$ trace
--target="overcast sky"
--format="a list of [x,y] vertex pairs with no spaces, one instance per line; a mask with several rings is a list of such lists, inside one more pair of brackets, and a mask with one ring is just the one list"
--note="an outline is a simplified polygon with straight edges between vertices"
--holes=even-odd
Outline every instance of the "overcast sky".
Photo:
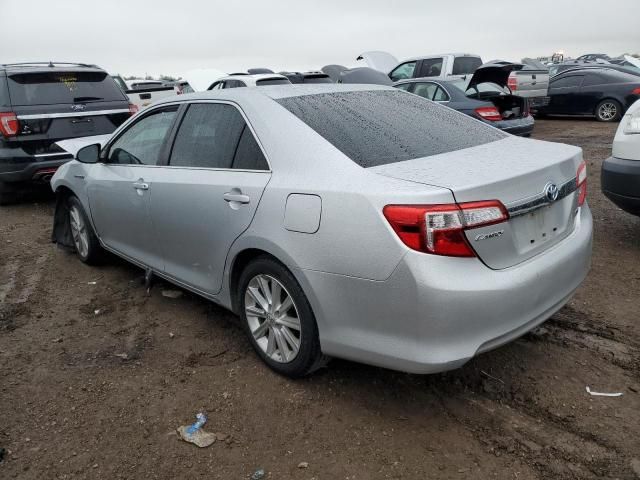
[[228,72],[261,66],[277,70],[316,69],[331,63],[353,65],[356,55],[367,50],[385,50],[400,58],[434,53],[463,52],[480,54],[484,60],[497,59],[520,60],[523,56],[537,57],[561,50],[574,57],[586,53],[606,53],[616,56],[624,52],[640,52],[640,0],[535,0],[531,1],[483,0],[401,0],[152,0],[0,0],[0,63],[42,60],[77,61],[98,64],[112,73],[144,75],[178,74],[194,68],[216,68]]

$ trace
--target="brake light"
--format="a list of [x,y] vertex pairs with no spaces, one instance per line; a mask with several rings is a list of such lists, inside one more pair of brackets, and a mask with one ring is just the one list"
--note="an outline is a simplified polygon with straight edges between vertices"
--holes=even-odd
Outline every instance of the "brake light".
[[579,166],[577,170],[576,180],[577,184],[578,198],[578,206],[582,206],[586,200],[587,192],[587,176],[586,163],[583,161]]
[[472,202],[457,204],[423,205],[388,205],[384,207],[383,214],[403,243],[412,249],[426,253],[438,255],[461,257],[472,257],[477,256],[467,240],[464,231],[470,229],[500,223],[508,220],[509,216],[507,210],[501,202],[496,200]]
[[0,112],[0,132],[4,137],[8,138],[16,135],[19,129],[19,122],[15,113],[11,112]]
[[517,79],[514,71],[509,76],[508,78],[507,85],[511,91],[511,92],[515,92],[516,91],[518,86],[517,83]]
[[496,107],[480,107],[475,109],[476,114],[478,114],[482,119],[490,121],[498,121],[502,120],[502,116]]
[[129,103],[129,108],[130,116],[136,115],[135,114],[139,111],[139,107],[137,105]]
[[640,87],[633,89],[631,93],[636,95],[640,95]]

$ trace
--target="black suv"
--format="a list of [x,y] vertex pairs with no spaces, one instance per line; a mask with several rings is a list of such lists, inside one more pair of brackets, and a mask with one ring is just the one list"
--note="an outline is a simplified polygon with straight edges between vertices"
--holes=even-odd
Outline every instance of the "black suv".
[[72,158],[68,153],[56,146],[55,142],[66,139],[111,133],[138,109],[129,103],[128,98],[105,71],[92,64],[53,63],[42,63],[0,64],[0,204],[6,204],[15,200],[21,192],[34,183],[47,183],[58,167]]

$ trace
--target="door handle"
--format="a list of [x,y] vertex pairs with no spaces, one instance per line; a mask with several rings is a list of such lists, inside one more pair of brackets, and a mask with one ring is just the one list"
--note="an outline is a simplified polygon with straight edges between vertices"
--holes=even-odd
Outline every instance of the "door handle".
[[148,190],[149,188],[149,184],[144,182],[142,179],[141,179],[136,182],[133,183],[133,188],[137,190]]
[[250,197],[247,195],[241,193],[231,192],[226,192],[223,196],[224,200],[227,202],[235,202],[244,204],[248,204],[250,201]]

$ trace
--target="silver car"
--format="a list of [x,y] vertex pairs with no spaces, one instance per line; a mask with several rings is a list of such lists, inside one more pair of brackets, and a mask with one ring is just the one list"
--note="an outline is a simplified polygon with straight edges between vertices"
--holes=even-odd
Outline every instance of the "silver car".
[[76,251],[82,262],[96,262],[104,248],[154,274],[237,312],[256,352],[273,370],[294,377],[308,374],[324,364],[329,357],[338,357],[409,372],[426,373],[457,368],[474,356],[513,340],[547,319],[568,301],[590,270],[592,219],[586,197],[586,170],[579,147],[518,138],[429,100],[388,87],[326,84],[221,90],[175,97],[149,107],[121,126],[106,142],[86,146],[54,175],[52,186],[58,195],[53,237]]

